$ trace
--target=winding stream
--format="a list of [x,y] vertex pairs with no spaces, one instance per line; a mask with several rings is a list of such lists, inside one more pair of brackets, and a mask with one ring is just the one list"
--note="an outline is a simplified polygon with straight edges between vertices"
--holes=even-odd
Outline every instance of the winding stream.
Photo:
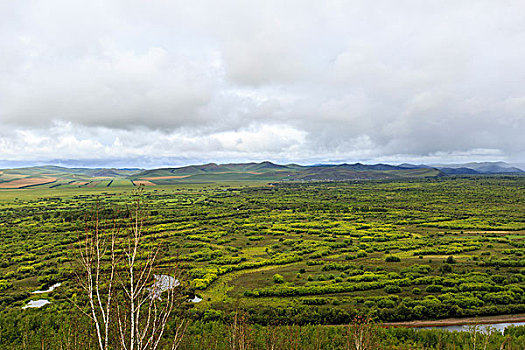
[[51,286],[46,290],[41,290],[33,291],[32,294],[38,294],[51,292],[58,287],[61,286],[61,283],[57,283]]
[[194,298],[187,300],[190,302],[194,303],[198,303],[202,301],[203,299],[195,295]]
[[22,309],[33,308],[39,308],[51,302],[46,299],[40,299],[38,300],[30,300],[27,305],[23,306]]

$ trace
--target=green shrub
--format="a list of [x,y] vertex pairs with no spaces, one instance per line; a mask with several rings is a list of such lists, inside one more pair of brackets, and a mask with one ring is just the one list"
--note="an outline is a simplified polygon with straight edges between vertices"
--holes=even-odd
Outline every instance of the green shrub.
[[444,264],[440,266],[439,270],[442,274],[451,273],[452,271],[452,267],[448,264]]
[[441,285],[430,285],[426,287],[425,291],[429,293],[437,292],[441,292],[443,288]]
[[5,280],[0,280],[0,291],[2,291],[13,287],[13,284]]
[[284,277],[282,275],[278,274],[274,274],[273,277],[273,282],[278,284],[283,283],[284,283]]
[[368,255],[365,251],[361,251],[357,253],[357,256],[358,258],[367,257]]
[[388,285],[384,287],[384,291],[389,294],[392,294],[401,292],[401,288],[399,286],[395,285]]
[[399,262],[402,260],[399,257],[395,256],[388,256],[385,258],[385,262]]

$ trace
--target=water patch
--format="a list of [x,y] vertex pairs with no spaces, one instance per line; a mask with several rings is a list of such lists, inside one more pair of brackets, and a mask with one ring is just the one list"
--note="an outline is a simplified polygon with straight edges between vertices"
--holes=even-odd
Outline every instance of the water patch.
[[165,275],[154,275],[155,281],[153,285],[148,290],[150,294],[150,298],[152,298],[161,300],[161,294],[165,291],[172,289],[180,285],[180,281],[171,276]]
[[28,304],[23,307],[22,308],[22,309],[31,308],[39,308],[51,302],[46,299],[40,299],[38,300],[32,300],[28,302]]
[[195,295],[194,298],[187,300],[190,302],[194,303],[198,303],[202,301],[203,299]]
[[514,322],[512,323],[504,323],[484,324],[480,324],[472,325],[474,324],[444,326],[420,327],[420,329],[430,329],[443,330],[451,332],[457,331],[458,332],[468,332],[475,331],[484,333],[488,333],[496,331],[502,334],[506,328],[510,326],[525,326],[525,322]]
[[32,294],[38,294],[51,292],[58,287],[61,286],[61,283],[57,283],[53,285],[46,290],[41,290],[33,291]]

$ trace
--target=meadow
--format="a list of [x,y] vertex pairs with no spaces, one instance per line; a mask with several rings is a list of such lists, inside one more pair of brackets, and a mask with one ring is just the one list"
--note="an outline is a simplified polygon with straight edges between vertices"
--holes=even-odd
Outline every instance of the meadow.
[[[189,297],[197,296],[203,300],[198,303],[185,303],[183,312],[186,316],[205,325],[228,321],[237,309],[245,312],[249,324],[260,326],[298,327],[312,325],[342,325],[350,323],[359,315],[366,315],[381,323],[461,317],[476,317],[492,315],[515,315],[525,313],[525,177],[508,175],[330,182],[255,182],[189,183],[146,187],[143,194],[149,213],[145,227],[144,248],[161,246],[160,266],[183,265]],[[70,310],[70,302],[78,291],[73,278],[78,242],[88,216],[98,206],[101,217],[124,222],[132,185],[107,186],[0,190],[0,311],[5,319],[17,320]],[[58,282],[62,283],[58,289],[44,295],[51,303],[41,309],[21,310],[29,301],[43,297],[30,292],[45,289]],[[4,322],[0,328],[0,338],[8,345],[9,326]]]

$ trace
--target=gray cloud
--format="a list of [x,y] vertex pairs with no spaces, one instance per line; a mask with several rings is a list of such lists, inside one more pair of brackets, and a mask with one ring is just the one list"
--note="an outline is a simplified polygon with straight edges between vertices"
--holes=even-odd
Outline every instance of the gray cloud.
[[263,1],[93,1],[88,4],[72,1],[70,0],[0,2],[0,153],[5,160],[44,159],[93,159],[94,151],[100,159],[144,159],[153,157],[218,161],[260,159],[311,162],[333,159],[382,161],[427,160],[431,161],[503,159],[518,162],[525,162],[525,68],[522,63],[525,56],[525,5],[518,1],[396,1]]

